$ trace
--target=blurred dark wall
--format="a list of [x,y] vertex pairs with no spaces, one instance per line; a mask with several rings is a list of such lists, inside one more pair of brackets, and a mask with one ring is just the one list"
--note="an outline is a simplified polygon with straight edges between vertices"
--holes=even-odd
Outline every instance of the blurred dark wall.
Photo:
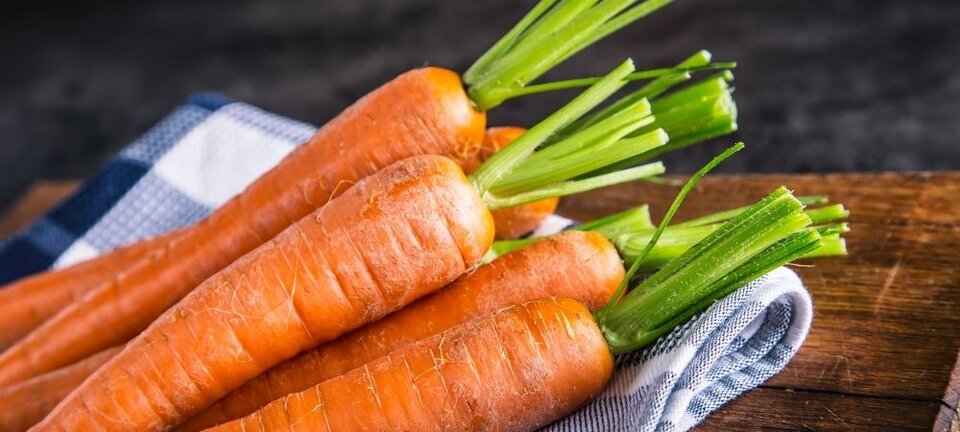
[[[213,90],[318,125],[368,91],[406,69],[428,63],[462,70],[531,6],[534,0],[437,1],[417,0],[307,1],[250,0],[134,1],[96,0],[78,2],[50,1],[0,6],[0,208],[38,177],[83,177],[194,91]],[[601,74],[626,56],[633,56],[641,68],[669,65],[703,47],[712,51],[717,60],[738,60],[736,97],[741,111],[739,136],[749,149],[722,167],[726,171],[827,171],[960,169],[960,1],[844,0],[680,0],[567,63],[553,77]],[[559,94],[526,99],[495,110],[493,123],[529,125],[570,96]],[[671,172],[691,172],[722,146],[714,142],[666,159]]]

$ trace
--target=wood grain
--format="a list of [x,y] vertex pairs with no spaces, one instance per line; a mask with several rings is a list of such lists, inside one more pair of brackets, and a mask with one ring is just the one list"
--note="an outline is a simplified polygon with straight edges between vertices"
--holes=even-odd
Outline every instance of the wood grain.
[[[680,209],[679,220],[753,202],[783,184],[800,194],[829,194],[833,202],[842,202],[851,210],[848,257],[817,260],[796,267],[813,296],[815,307],[814,325],[804,346],[784,371],[715,413],[698,430],[807,430],[830,431],[869,430],[917,430],[958,431],[958,390],[960,386],[960,270],[960,173],[915,173],[907,174],[751,175],[719,175],[706,178]],[[678,189],[647,184],[632,184],[564,199],[558,212],[583,221],[645,202],[650,203],[653,215],[661,215]],[[0,220],[0,228],[21,225],[42,206],[31,205],[32,212],[20,212]],[[50,203],[63,189],[42,187],[32,203]]]

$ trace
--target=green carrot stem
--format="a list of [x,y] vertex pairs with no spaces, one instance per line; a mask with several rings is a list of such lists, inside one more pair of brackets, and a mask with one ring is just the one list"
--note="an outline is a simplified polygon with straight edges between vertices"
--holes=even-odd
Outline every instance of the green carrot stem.
[[483,198],[490,204],[503,198],[493,194],[492,189],[515,172],[515,168],[527,158],[555,132],[588,112],[626,84],[623,78],[634,70],[633,61],[627,60],[605,76],[596,84],[590,87],[566,105],[531,128],[505,148],[496,153],[475,170],[470,177]]
[[[500,194],[513,194],[517,191],[532,190],[567,179],[571,179],[611,165],[640,154],[646,153],[652,149],[666,144],[668,140],[666,133],[659,128],[646,134],[637,137],[624,139],[625,135],[629,133],[624,130],[616,131],[597,144],[582,151],[573,151],[561,157],[551,159],[549,163],[537,164],[522,164],[514,175],[505,178],[496,187],[491,188],[492,192]],[[543,151],[555,149],[557,147],[549,147]],[[663,174],[660,172],[649,175]]]
[[[622,162],[664,145],[669,141],[663,130],[653,129],[641,134],[634,133],[655,121],[650,115],[650,105],[645,99],[626,105],[609,117],[539,149],[558,131],[584,115],[625,84],[624,78],[633,71],[633,63],[627,60],[568,104],[533,127],[500,152],[495,154],[471,174],[471,179],[490,209],[510,207],[548,198],[569,195],[607,186],[663,174],[664,168],[660,162],[626,166]],[[613,165],[619,165],[619,169],[606,169]]]
[[566,181],[561,181],[529,191],[514,193],[505,197],[489,194],[485,199],[491,210],[517,206],[550,198],[565,196],[638,180],[665,173],[665,167],[660,161],[652,163],[608,173],[595,175],[586,178]]
[[[665,130],[670,140],[664,145],[656,147],[644,153],[611,165],[598,172],[612,171],[645,162],[668,152],[723,135],[731,133],[737,129],[736,117],[737,111],[730,89],[725,80],[715,77],[655,99],[651,102],[651,108],[655,121],[634,131],[634,135],[642,134],[659,128]],[[590,127],[590,123],[579,125],[575,123],[575,127]],[[605,117],[598,117],[595,121],[604,121]]]
[[743,142],[738,142],[720,154],[716,156],[690,177],[683,186],[655,230],[648,244],[631,265],[611,299],[597,314],[606,315],[610,310],[623,295],[628,285],[644,261],[645,257],[650,253],[686,197],[693,189],[698,181],[710,171],[732,155],[744,148]]
[[849,216],[849,211],[845,209],[841,203],[833,205],[805,211],[811,219],[813,224],[819,224],[844,218]]
[[[623,97],[597,113],[583,118],[569,126],[567,131],[560,133],[565,135],[571,130],[577,130],[593,124],[607,118],[619,110],[624,106],[642,99],[651,99],[657,97],[674,86],[692,78],[689,72],[681,72],[660,77]],[[712,55],[709,51],[701,50],[679,63],[675,68],[679,70],[702,68],[710,65]]]
[[647,229],[654,229],[655,227],[651,219],[648,205],[644,204],[639,206],[576,226],[576,229],[584,231],[594,231],[604,235],[607,239],[612,239],[622,234]]
[[[649,212],[649,206],[646,204],[579,225],[575,225],[571,229],[596,232],[609,239],[614,239],[621,235],[646,229],[654,229]],[[486,263],[500,256],[513,251],[530,245],[544,238],[542,237],[531,237],[520,239],[496,241],[481,262]]]
[[667,145],[654,149],[648,153],[624,162],[624,164],[639,163],[659,156],[665,153],[713,138],[737,131],[737,110],[730,87],[725,79],[716,77],[701,81],[688,87],[654,100],[651,106],[656,121],[650,125],[639,129],[635,133],[643,133],[652,127],[663,128],[671,138]]
[[648,278],[617,302],[604,308],[595,315],[613,352],[622,353],[644,346],[682,320],[698,312],[725,293],[733,290],[771,269],[803,256],[819,247],[822,240],[817,230],[809,227],[813,222],[803,211],[802,203],[781,187],[747,210],[738,215]]
[[498,58],[503,57],[516,42],[520,35],[527,31],[529,27],[547,12],[557,0],[540,0],[531,11],[526,14],[520,21],[487,51],[477,59],[473,65],[463,74],[463,82],[472,82],[478,79],[478,75],[490,67]]
[[522,19],[471,66],[463,76],[469,94],[479,110],[487,110],[498,105],[507,99],[519,95],[528,84],[570,57],[606,36],[668,4],[672,0],[648,0],[635,5],[639,0],[542,0]]
[[[662,236],[639,267],[639,271],[644,272],[656,269],[661,267],[690,248],[713,232],[723,226],[723,221],[709,224],[691,225],[678,224],[667,227]],[[632,232],[624,233],[612,239],[625,263],[630,264],[634,263],[652,239],[653,229],[644,229]],[[849,231],[849,226],[845,223],[841,223],[827,226],[815,227],[820,235],[824,237],[824,244],[811,254],[803,256],[803,258],[846,255],[845,242],[838,236]],[[825,240],[829,237],[834,240],[830,244]],[[809,216],[815,209],[804,212]]]
[[[700,71],[733,69],[737,66],[737,62],[718,62],[694,66],[681,66],[666,68],[651,69],[632,73],[624,79],[628,81],[636,81],[657,78],[645,87],[644,93],[637,91],[636,96],[647,92],[651,96],[639,96],[634,99],[654,96],[665,91],[670,87],[691,78],[691,73]],[[504,101],[518,97],[554,91],[588,86],[597,82],[600,77],[587,77],[530,85],[518,88],[510,88],[491,90],[490,95],[499,98]]]
[[834,234],[832,235],[822,237],[822,245],[818,248],[804,255],[803,258],[814,258],[832,256],[847,255],[846,241],[838,234]]
[[[714,213],[676,224],[675,226],[691,226],[706,225],[729,220],[752,207],[751,205],[741,207]],[[816,204],[822,204],[828,202],[828,197],[824,195],[813,195],[811,196],[805,196],[795,197],[805,206]],[[846,216],[836,217],[838,219]]]
[[631,340],[617,340],[619,345],[610,347],[614,353],[625,353],[653,343],[657,338],[667,333],[701,312],[730,293],[778,267],[821,248],[822,241],[818,234],[811,230],[802,230],[761,251],[749,262],[732,271],[705,289],[706,295],[696,303],[675,314],[656,326],[639,331],[632,336]]
[[[597,232],[613,243],[627,266],[632,266],[644,252],[650,243],[656,230],[650,218],[648,205],[642,205],[631,209],[569,228],[575,230]],[[673,224],[664,229],[662,235],[638,267],[638,272],[645,273],[658,269],[683,253],[721,227],[727,221],[748,210],[751,206],[747,206],[718,212],[681,223]],[[823,244],[817,249],[801,258],[808,258],[846,255],[845,240],[839,235],[850,231],[846,222],[814,226],[823,238]],[[527,239],[496,241],[483,261],[488,262],[507,253],[527,246],[543,238],[525,238]],[[843,206],[836,205],[819,209],[808,209],[804,212],[817,224],[836,221],[847,216],[848,212],[835,210]],[[826,202],[826,196],[802,196],[797,198],[802,204]]]

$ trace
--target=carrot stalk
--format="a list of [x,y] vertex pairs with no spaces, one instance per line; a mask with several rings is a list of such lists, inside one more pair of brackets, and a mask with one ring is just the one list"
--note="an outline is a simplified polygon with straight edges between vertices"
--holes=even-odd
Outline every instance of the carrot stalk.
[[595,314],[614,353],[622,353],[644,346],[670,330],[678,323],[701,311],[713,301],[774,268],[817,249],[821,244],[821,237],[817,230],[809,227],[813,222],[803,211],[803,205],[782,187],[731,220],[644,281],[621,299],[606,306]]
[[[675,226],[697,226],[714,224],[720,222],[724,222],[735,217],[750,208],[752,206],[744,206],[715,213],[700,217],[676,224]],[[828,202],[829,198],[824,195],[814,195],[810,196],[800,196],[795,198],[805,206],[817,204],[824,204]]]
[[[656,98],[673,87],[692,78],[691,71],[701,68],[708,68],[711,64],[712,55],[709,51],[701,50],[679,63],[675,68],[678,72],[660,76],[636,90],[621,98],[604,109],[596,113],[581,119],[570,128],[581,128],[586,125],[593,124],[612,115],[622,107],[642,99],[651,99]],[[735,67],[736,63],[723,63],[728,69]]]
[[495,196],[490,196],[493,188],[511,174],[514,168],[528,157],[554,133],[588,112],[626,84],[623,78],[635,69],[631,60],[627,60],[612,71],[596,84],[586,90],[569,103],[540,122],[514,141],[510,146],[495,154],[469,176],[487,202],[495,201]]
[[[556,210],[559,203],[559,198],[549,198],[544,200],[537,201],[518,206],[505,208],[491,211],[495,226],[496,240],[513,239],[520,237],[533,231]],[[508,145],[525,132],[526,128],[516,127],[496,127],[487,129],[484,139],[483,151],[479,153],[476,164],[478,165],[495,153]],[[477,167],[473,166],[462,165],[465,173],[469,173]]]
[[[691,73],[704,71],[717,70],[723,71],[737,67],[737,62],[711,62],[702,64],[687,66],[680,66],[650,69],[634,72],[624,78],[628,81],[635,81],[653,79],[648,85],[656,85],[657,91],[649,91],[650,96],[641,96],[636,98],[652,97],[668,88],[692,77]],[[536,84],[503,92],[502,95],[508,99],[535,94],[588,86],[595,83],[600,79],[596,77],[587,77]]]
[[636,5],[637,0],[613,0],[598,2],[591,0],[542,0],[538,5],[473,65],[464,73],[464,81],[470,88],[471,97],[480,109],[488,109],[496,106],[509,98],[517,89],[522,88],[561,62],[620,28],[647,15],[671,2],[671,0],[648,0]]
[[[571,227],[570,230],[591,231],[602,235],[614,244],[626,264],[630,265],[640,257],[651,240],[656,228],[650,221],[648,206],[642,205],[613,215]],[[667,227],[656,244],[646,256],[638,271],[645,272],[659,268],[685,251],[722,226],[724,222],[747,210],[749,206],[722,211],[684,222],[673,224]],[[839,235],[848,231],[849,227],[845,224],[818,225],[819,233],[825,238],[823,246],[802,258],[809,258],[842,255],[846,254],[845,243]],[[491,246],[491,250],[484,257],[483,262],[489,262],[504,254],[533,244],[544,239],[541,236],[529,238],[497,241]],[[817,225],[843,218],[849,214],[839,205],[804,211]],[[805,197],[797,197],[800,202],[820,202],[810,200]]]

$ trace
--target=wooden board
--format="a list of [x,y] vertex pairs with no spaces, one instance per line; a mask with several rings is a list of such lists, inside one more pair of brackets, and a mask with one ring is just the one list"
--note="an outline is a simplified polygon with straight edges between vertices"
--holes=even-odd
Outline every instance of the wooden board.
[[[842,202],[853,212],[850,221],[853,229],[848,238],[850,257],[810,261],[808,266],[796,267],[814,297],[815,315],[812,331],[804,346],[784,371],[715,413],[698,430],[813,430],[824,431],[873,430],[960,430],[957,413],[960,376],[957,360],[960,349],[960,194],[960,173],[916,174],[746,175],[714,176],[704,180],[681,208],[678,221],[725,208],[752,203],[779,185],[786,185],[799,194],[829,194],[833,202]],[[637,183],[565,199],[559,213],[584,221],[647,201],[657,217],[669,204],[678,189]],[[30,202],[48,202],[63,189],[54,188],[39,192]],[[24,223],[23,214],[0,220],[2,228]]]

